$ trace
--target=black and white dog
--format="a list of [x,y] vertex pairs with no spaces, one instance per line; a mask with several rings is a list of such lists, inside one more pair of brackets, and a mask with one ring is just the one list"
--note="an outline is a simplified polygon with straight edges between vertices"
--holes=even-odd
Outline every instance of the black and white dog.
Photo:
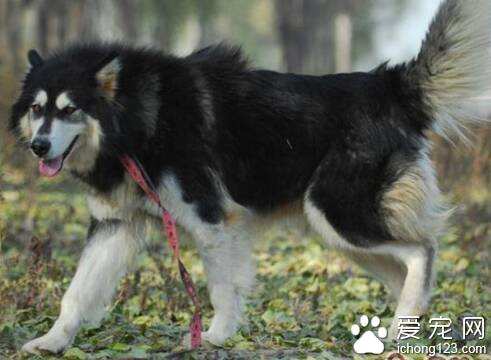
[[39,172],[46,176],[56,176],[65,166],[88,187],[88,203],[92,217],[90,238],[72,282],[63,298],[60,315],[49,332],[23,346],[29,353],[42,349],[57,352],[69,346],[81,325],[100,320],[118,282],[127,271],[141,247],[145,220],[159,217],[159,212],[121,167],[118,156],[129,153],[139,159],[158,189],[165,205],[181,226],[192,234],[203,259],[209,283],[209,292],[215,313],[204,339],[218,345],[237,331],[245,299],[254,282],[254,268],[251,253],[251,230],[259,220],[301,215],[331,247],[338,248],[386,284],[398,301],[391,336],[397,331],[397,317],[422,314],[428,305],[434,274],[433,266],[437,249],[436,239],[447,217],[429,156],[428,132],[465,135],[465,125],[477,121],[472,107],[491,83],[491,4],[486,0],[448,0],[442,3],[416,59],[393,67],[383,65],[368,73],[337,74],[314,77],[251,69],[238,49],[224,46],[209,47],[181,59],[148,49],[136,49],[117,44],[93,44],[73,46],[43,58],[35,51],[29,52],[30,67],[19,99],[12,107],[10,128],[39,157]]

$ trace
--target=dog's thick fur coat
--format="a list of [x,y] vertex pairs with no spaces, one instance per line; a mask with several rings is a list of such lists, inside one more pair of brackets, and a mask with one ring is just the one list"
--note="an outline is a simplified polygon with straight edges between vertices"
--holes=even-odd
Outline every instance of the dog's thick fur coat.
[[32,353],[41,349],[57,352],[69,346],[82,323],[99,322],[119,280],[127,271],[141,247],[144,220],[158,218],[158,211],[125,173],[117,158],[124,153],[138,158],[158,188],[165,205],[181,226],[192,234],[201,253],[208,278],[210,298],[215,312],[210,328],[203,335],[208,342],[219,344],[237,331],[244,301],[255,280],[249,233],[259,219],[286,213],[303,216],[330,246],[340,249],[387,285],[398,302],[391,334],[395,336],[398,316],[421,314],[427,306],[434,276],[433,265],[437,250],[436,239],[447,217],[429,157],[428,130],[435,130],[445,136],[454,133],[464,136],[466,123],[478,121],[467,108],[491,84],[491,4],[486,0],[447,0],[442,4],[416,59],[391,68],[385,64],[368,73],[337,74],[314,77],[251,69],[238,49],[224,46],[208,47],[182,59],[146,49],[135,49],[116,44],[75,45],[43,59],[34,50],[28,54],[31,65],[20,96],[12,110],[11,129],[41,158],[40,171],[47,176],[57,175],[65,162],[73,174],[87,184],[92,222],[87,245],[74,278],[63,299],[60,316],[47,334],[26,344],[23,349]]

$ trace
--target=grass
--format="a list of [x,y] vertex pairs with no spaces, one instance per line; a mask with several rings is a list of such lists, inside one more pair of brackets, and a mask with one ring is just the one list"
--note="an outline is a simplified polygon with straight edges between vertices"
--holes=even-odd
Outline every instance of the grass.
[[[191,309],[178,278],[176,268],[161,234],[157,232],[149,234],[147,250],[140,258],[136,270],[122,281],[109,313],[99,328],[91,327],[82,330],[69,350],[64,355],[64,359],[121,358],[301,358],[357,358],[352,349],[354,340],[349,330],[361,314],[378,315],[385,326],[389,325],[393,312],[393,306],[383,286],[352,265],[341,254],[324,249],[316,235],[275,228],[257,240],[258,283],[247,309],[247,319],[239,334],[220,347],[187,352],[179,344],[189,321]],[[60,300],[74,273],[84,243],[88,216],[83,194],[71,181],[37,179],[28,181],[25,174],[4,165],[0,185],[0,358],[19,359],[27,357],[17,351],[23,343],[47,331],[57,316]],[[426,317],[449,316],[457,325],[460,317],[467,314],[491,318],[491,210],[484,204],[466,204],[458,213],[450,230],[440,241],[441,247],[437,268],[438,278],[431,307]],[[212,312],[208,299],[202,265],[193,244],[183,235],[183,259],[195,280],[204,309],[204,323],[208,325]],[[487,322],[486,339],[466,343],[485,345],[491,350],[491,321]],[[437,344],[438,340],[423,339],[412,344]],[[454,335],[458,337],[458,326],[454,326]],[[385,348],[390,351],[394,346],[388,343]],[[46,354],[45,358],[57,358]],[[458,341],[459,348],[465,343]]]

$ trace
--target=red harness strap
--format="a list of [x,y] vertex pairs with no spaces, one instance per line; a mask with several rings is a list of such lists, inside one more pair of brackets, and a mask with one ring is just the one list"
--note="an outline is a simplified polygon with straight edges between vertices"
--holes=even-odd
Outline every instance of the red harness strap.
[[189,273],[182,262],[179,256],[179,245],[175,223],[170,213],[163,206],[155,187],[142,166],[136,158],[125,155],[120,157],[120,161],[126,170],[132,178],[141,188],[154,203],[158,206],[161,211],[162,220],[165,233],[169,244],[173,252],[173,256],[177,261],[181,279],[185,287],[186,291],[194,306],[194,314],[190,325],[191,345],[193,349],[201,345],[201,332],[202,328],[201,317],[201,309],[198,297],[192,280]]

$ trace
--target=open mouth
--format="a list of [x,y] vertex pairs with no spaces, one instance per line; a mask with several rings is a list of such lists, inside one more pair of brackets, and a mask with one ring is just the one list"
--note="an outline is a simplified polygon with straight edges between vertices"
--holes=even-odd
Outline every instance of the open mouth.
[[42,176],[50,177],[54,177],[56,175],[62,170],[64,161],[69,154],[70,154],[73,149],[75,144],[78,139],[77,135],[62,155],[52,159],[41,159],[39,162],[39,171]]

